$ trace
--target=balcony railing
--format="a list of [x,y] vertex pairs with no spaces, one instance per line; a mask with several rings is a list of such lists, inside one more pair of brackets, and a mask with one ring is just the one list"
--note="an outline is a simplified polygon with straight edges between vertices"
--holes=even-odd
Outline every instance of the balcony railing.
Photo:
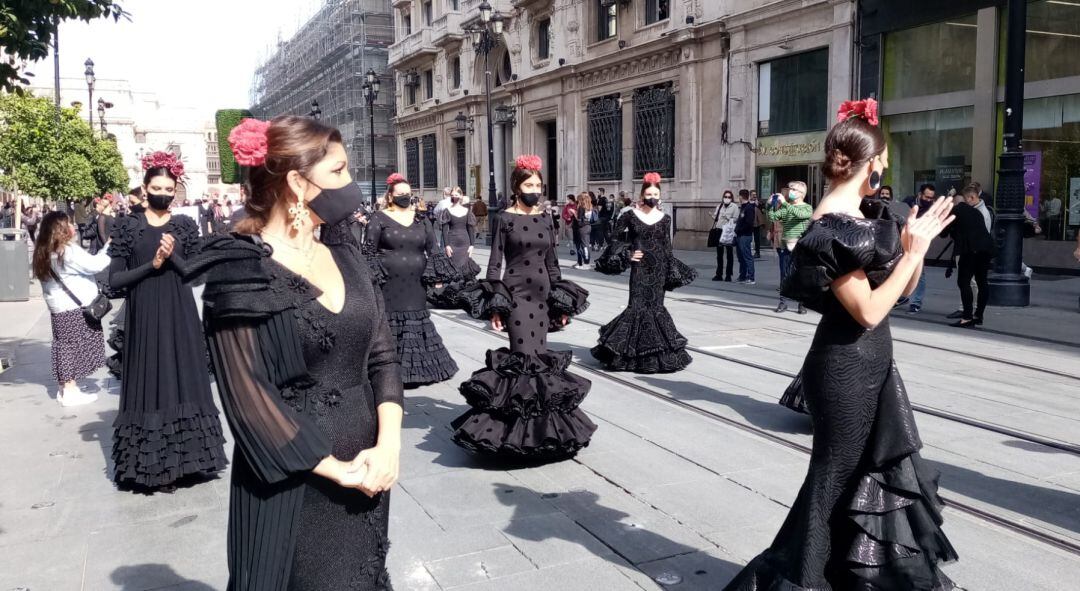
[[434,21],[432,25],[432,41],[434,45],[442,47],[449,44],[460,43],[464,38],[464,33],[462,24],[464,21],[464,14],[460,12],[447,12],[439,18]]
[[408,60],[427,55],[437,55],[438,50],[432,42],[432,29],[424,28],[415,32],[389,47],[388,63],[390,67],[395,67]]

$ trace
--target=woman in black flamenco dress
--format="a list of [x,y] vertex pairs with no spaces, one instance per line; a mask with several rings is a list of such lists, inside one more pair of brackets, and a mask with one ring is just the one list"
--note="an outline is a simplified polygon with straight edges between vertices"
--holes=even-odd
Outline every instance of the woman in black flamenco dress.
[[445,381],[455,374],[458,368],[446,349],[431,319],[427,306],[427,288],[438,288],[460,279],[460,275],[446,256],[439,251],[434,230],[430,222],[414,214],[411,203],[411,188],[402,176],[393,175],[388,183],[387,208],[372,215],[366,230],[366,238],[371,248],[378,251],[378,258],[385,270],[386,279],[382,286],[390,328],[397,341],[403,379],[407,388]]
[[144,180],[148,208],[144,214],[119,218],[114,226],[108,251],[112,260],[109,273],[109,289],[125,293],[120,411],[115,419],[112,452],[114,481],[122,487],[145,491],[171,488],[182,479],[202,479],[226,468],[223,432],[211,392],[206,350],[192,288],[185,285],[179,269],[198,249],[198,229],[194,221],[184,216],[172,216],[168,211],[178,177],[167,167],[149,167]]
[[600,329],[599,343],[591,349],[592,355],[608,370],[644,373],[673,372],[683,369],[691,363],[691,357],[686,351],[687,340],[677,329],[664,304],[664,292],[690,284],[696,278],[697,272],[673,256],[669,234],[671,217],[658,209],[660,195],[659,178],[646,175],[639,208],[628,211],[618,218],[610,243],[596,262],[596,270],[608,274],[618,274],[631,267],[629,300],[625,310]]
[[[315,223],[339,224],[364,202],[362,193],[348,178],[347,159],[337,131],[306,118],[286,117],[273,120],[268,131],[272,142],[284,136],[283,147],[272,146],[265,166],[253,166],[249,216],[236,228],[241,234],[210,238],[188,273],[205,273],[204,310],[206,333],[223,408],[235,438],[227,542],[230,591],[389,590],[391,586],[387,571],[389,492],[397,477],[403,394],[395,342],[386,322],[379,288],[373,284],[365,255],[352,243],[321,244],[313,238]],[[328,142],[326,156],[301,174],[298,192],[283,182],[285,173],[315,159],[312,154],[296,153],[312,135]],[[306,211],[289,219],[282,203],[296,204],[300,200],[307,204]]]
[[597,426],[578,408],[592,383],[567,371],[571,358],[571,351],[549,351],[546,337],[553,324],[560,326],[587,308],[587,291],[561,277],[556,256],[555,234],[551,217],[537,208],[542,182],[538,157],[522,157],[511,178],[515,203],[497,216],[486,279],[465,294],[474,317],[491,320],[495,330],[507,329],[511,346],[487,351],[485,367],[475,372],[458,388],[472,409],[452,422],[454,442],[477,453],[544,461],[568,458],[587,445]]
[[451,198],[452,202],[450,206],[440,211],[436,220],[442,235],[446,253],[460,275],[460,279],[447,283],[441,287],[428,287],[428,301],[434,307],[442,309],[455,309],[461,307],[460,293],[475,283],[481,270],[479,266],[472,258],[473,246],[475,242],[477,221],[471,209],[461,204],[462,200],[460,189],[455,188]]
[[793,272],[783,287],[784,294],[823,314],[801,373],[805,401],[815,429],[808,476],[771,547],[752,561],[725,589],[733,591],[762,591],[780,589],[887,591],[946,591],[956,587],[937,566],[958,556],[941,529],[942,518],[935,474],[920,459],[921,443],[904,387],[893,360],[888,315],[898,297],[915,289],[929,242],[949,223],[949,203],[943,200],[918,221],[911,217],[904,226],[877,203],[861,200],[861,195],[872,193],[889,156],[881,130],[863,118],[851,117],[834,127],[826,141],[826,170],[832,190],[819,205],[813,221],[794,253]]

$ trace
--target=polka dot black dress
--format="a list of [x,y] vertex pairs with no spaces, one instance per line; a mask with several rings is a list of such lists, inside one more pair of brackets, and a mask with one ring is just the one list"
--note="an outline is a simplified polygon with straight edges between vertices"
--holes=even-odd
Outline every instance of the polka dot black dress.
[[[591,382],[566,371],[571,359],[570,351],[551,351],[547,349],[547,334],[551,325],[586,309],[588,292],[571,282],[562,279],[555,252],[554,232],[550,216],[501,213],[497,218],[487,278],[464,296],[474,317],[488,319],[498,314],[509,332],[511,346],[488,351],[486,365],[460,386],[460,391],[472,408],[452,423],[454,441],[467,449],[481,453],[548,460],[568,457],[587,445],[596,426],[578,407],[591,386]],[[502,274],[504,257],[507,270]]]
[[373,215],[367,227],[367,240],[377,252],[387,275],[382,287],[389,326],[397,341],[403,381],[407,388],[444,381],[453,376],[459,369],[444,346],[441,338],[431,321],[427,307],[425,287],[457,280],[459,276],[449,259],[438,250],[435,234],[430,222],[417,218],[409,225],[403,225],[380,210]]

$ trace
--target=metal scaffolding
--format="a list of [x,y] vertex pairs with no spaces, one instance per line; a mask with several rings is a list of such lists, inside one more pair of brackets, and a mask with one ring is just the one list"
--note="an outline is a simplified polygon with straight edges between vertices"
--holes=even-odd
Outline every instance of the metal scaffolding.
[[[377,193],[385,190],[385,178],[396,169],[396,147],[394,127],[395,105],[393,74],[387,69],[388,48],[394,41],[394,33],[391,0],[325,0],[315,14],[288,41],[279,41],[267,59],[256,70],[252,87],[252,111],[259,118],[269,118],[283,114],[308,115],[312,110],[312,101],[317,101],[322,120],[339,129],[345,142],[354,180],[359,181],[365,193],[370,192],[371,163],[374,156]],[[374,107],[374,155],[369,138],[372,132],[363,86],[368,68],[378,73],[382,85]]]

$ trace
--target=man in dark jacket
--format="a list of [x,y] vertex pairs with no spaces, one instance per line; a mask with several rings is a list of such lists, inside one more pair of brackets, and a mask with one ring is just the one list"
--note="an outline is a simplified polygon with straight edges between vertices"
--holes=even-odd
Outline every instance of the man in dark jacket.
[[[993,226],[994,215],[992,211],[982,200],[978,186],[970,185],[963,190],[963,202],[958,204],[952,211],[956,218],[943,235],[950,237],[954,240],[954,253],[958,256],[957,269],[957,280],[961,295],[963,310],[961,319],[950,326],[968,328],[982,324],[989,293],[988,288],[988,277],[994,246],[991,230]],[[978,288],[977,301],[973,309],[974,294],[970,285],[973,278]]]
[[750,203],[750,192],[745,189],[739,191],[740,212],[736,222],[735,232],[736,236],[736,253],[739,263],[739,282],[749,285],[755,285],[755,272],[753,252],[753,236],[755,229],[758,208],[756,203]]

